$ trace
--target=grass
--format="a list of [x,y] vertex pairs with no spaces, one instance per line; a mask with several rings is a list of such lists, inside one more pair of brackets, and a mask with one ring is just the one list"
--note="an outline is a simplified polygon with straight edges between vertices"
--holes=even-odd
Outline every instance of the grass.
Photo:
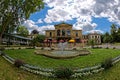
[[18,68],[14,67],[14,65],[12,65],[6,61],[0,56],[0,80],[39,80],[37,79],[41,80],[42,79],[43,80],[48,79],[44,77],[44,79],[42,76],[33,74],[31,73],[29,73]]
[[120,80],[120,62],[118,63],[109,69],[102,72],[98,73],[97,74],[85,77],[82,77],[81,80]]
[[45,68],[54,68],[64,66],[64,67],[68,67],[68,66],[72,68],[82,68],[90,66],[93,66],[98,64],[102,62],[103,60],[104,62],[104,59],[111,57],[112,57],[112,58],[117,56],[120,55],[120,50],[106,49],[91,49],[92,54],[85,56],[80,56],[75,58],[69,59],[61,59],[63,60],[58,59],[54,59],[39,55],[35,55],[34,53],[34,49],[21,49],[19,50],[5,50],[6,53],[10,56],[16,59],[21,59],[25,62],[30,64],[39,66]]
[[[40,76],[41,75],[36,75],[22,70],[17,68],[10,64],[1,57],[0,58],[0,80],[60,80],[58,79],[48,78]],[[84,77],[79,79],[80,78],[76,79],[70,79],[73,80],[120,80],[120,75],[119,77],[120,73],[120,62],[118,63],[111,68],[109,70],[98,73],[93,75]]]
[[[70,65],[71,63],[71,66],[75,66],[75,65],[79,67],[82,67],[86,65],[86,66],[91,65],[95,65],[93,64],[101,62],[104,58],[111,57],[117,57],[115,56],[120,55],[120,50],[106,49],[95,49],[91,50],[92,54],[87,56],[84,56],[66,60],[59,60],[43,57],[45,56],[41,56],[33,54],[34,50],[35,49],[26,49],[22,50],[6,50],[5,52],[12,57],[17,58],[23,59],[25,62],[29,62],[30,63],[35,64],[47,67],[54,67],[54,66],[59,64],[60,66],[60,63],[57,63],[57,62],[61,62],[61,65],[62,64],[65,65],[62,62],[66,63],[67,63],[66,65]],[[0,58],[0,80],[57,80],[59,79],[48,78],[38,75],[37,75],[27,72],[15,67],[6,61],[1,57]],[[92,75],[80,78],[74,79],[70,79],[73,80],[120,80],[120,62],[118,63],[108,70]],[[49,66],[46,66],[45,64],[46,64],[50,65]],[[50,63],[52,62],[53,63],[51,66]],[[45,63],[47,60],[48,62],[49,63]],[[44,65],[42,65],[41,64],[43,64],[44,63],[44,64]],[[55,61],[55,62],[53,62],[52,61]],[[41,63],[39,64],[36,63]],[[49,61],[51,60],[53,60],[51,61]],[[37,58],[39,59],[36,59]],[[77,62],[79,63],[76,63]],[[88,64],[89,63],[91,64]]]
[[120,44],[120,43],[115,43],[112,45],[119,46]]

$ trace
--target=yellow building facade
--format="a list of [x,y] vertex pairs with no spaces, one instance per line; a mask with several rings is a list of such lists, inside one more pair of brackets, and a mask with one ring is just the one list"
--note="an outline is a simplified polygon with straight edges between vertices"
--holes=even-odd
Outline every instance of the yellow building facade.
[[75,42],[80,42],[80,41],[82,38],[82,30],[74,30],[72,29],[72,25],[71,24],[61,23],[62,24],[58,24],[54,26],[55,28],[55,30],[46,30],[45,33],[47,39],[52,40],[58,40],[56,41],[63,40],[68,40],[73,39],[77,41]]
[[82,30],[74,30],[72,29],[72,25],[71,24],[61,23],[62,24],[58,24],[54,26],[55,28],[55,30],[46,30],[45,33],[46,39],[52,41],[56,40],[59,41],[61,40],[68,41],[71,39],[74,39],[76,43],[77,42],[83,42],[84,40],[85,43],[89,43],[87,42],[92,39],[93,40],[94,40],[96,44],[101,44],[101,34],[96,33],[84,35],[82,35]]

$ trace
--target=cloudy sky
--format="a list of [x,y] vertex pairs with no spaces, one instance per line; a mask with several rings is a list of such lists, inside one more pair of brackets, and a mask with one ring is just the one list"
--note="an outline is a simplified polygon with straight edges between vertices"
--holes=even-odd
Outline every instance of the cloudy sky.
[[40,12],[37,12],[33,14],[32,13],[29,19],[25,21],[23,25],[27,27],[29,30],[30,31],[34,30],[32,29],[36,29],[42,34],[46,33],[45,32],[45,30],[52,30],[54,29],[54,25],[63,22],[65,22],[73,25],[73,29],[78,29],[76,30],[82,29],[83,33],[87,33],[89,32],[93,33],[95,32],[102,33],[109,32],[110,28],[110,25],[113,23],[120,25],[120,0],[44,0],[45,6]]

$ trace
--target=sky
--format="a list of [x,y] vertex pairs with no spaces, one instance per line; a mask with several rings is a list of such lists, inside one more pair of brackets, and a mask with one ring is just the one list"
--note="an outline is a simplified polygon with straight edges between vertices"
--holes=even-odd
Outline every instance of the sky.
[[54,25],[57,24],[64,22],[70,24],[74,25],[73,26],[72,28],[76,30],[82,30],[83,34],[90,33],[102,33],[109,32],[111,24],[116,23],[114,24],[120,25],[120,0],[43,0],[45,4],[44,8],[41,10],[32,14],[31,14],[30,18],[23,23],[24,26],[27,27],[30,32],[35,29],[39,31],[40,34],[45,34],[45,30],[54,30]]

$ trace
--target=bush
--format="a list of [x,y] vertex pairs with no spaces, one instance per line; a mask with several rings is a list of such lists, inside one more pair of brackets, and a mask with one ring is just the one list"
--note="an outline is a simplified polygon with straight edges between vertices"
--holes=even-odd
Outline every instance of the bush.
[[75,48],[73,48],[73,50],[78,50]]
[[113,47],[113,49],[116,49],[116,47]]
[[5,50],[5,47],[0,47],[0,50],[3,51]]
[[72,74],[73,76],[73,71],[71,69],[67,68],[61,68],[57,69],[54,73],[54,75],[58,78],[64,78],[69,79]]
[[106,49],[109,49],[109,47],[106,47]]
[[19,67],[24,65],[24,62],[22,60],[16,59],[14,63],[15,66],[19,68]]
[[20,49],[21,49],[21,47],[17,48]]
[[44,50],[44,47],[42,47],[41,50]]
[[4,54],[1,50],[0,52],[0,56],[6,55],[5,54],[5,52]]
[[108,69],[113,66],[112,62],[112,58],[108,58],[107,60],[106,58],[104,62],[102,62],[101,67],[105,68],[103,69]]
[[53,48],[49,49],[52,50],[56,50]]

